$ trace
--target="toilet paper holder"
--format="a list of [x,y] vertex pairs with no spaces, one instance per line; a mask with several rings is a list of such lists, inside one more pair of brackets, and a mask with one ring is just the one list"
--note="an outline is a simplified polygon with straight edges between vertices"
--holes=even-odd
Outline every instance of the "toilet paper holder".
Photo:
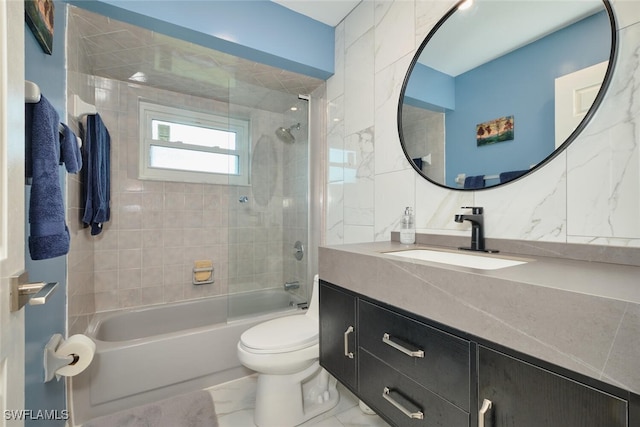
[[62,334],[54,334],[44,348],[44,358],[43,362],[44,366],[44,382],[48,382],[53,379],[57,370],[65,366],[71,365],[78,361],[77,356],[72,356],[70,355],[62,357],[55,354],[58,347],[63,340]]

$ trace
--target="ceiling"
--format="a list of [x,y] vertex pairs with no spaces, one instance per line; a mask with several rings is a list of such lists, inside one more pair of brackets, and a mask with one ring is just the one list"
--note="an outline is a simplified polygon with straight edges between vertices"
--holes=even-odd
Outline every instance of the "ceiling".
[[287,8],[333,27],[337,25],[363,0],[270,0]]
[[457,11],[438,30],[425,49],[425,54],[421,56],[420,62],[434,69],[454,77],[504,55],[604,9],[602,0],[558,1],[527,0],[517,1],[488,0],[475,3],[470,9]]
[[[219,100],[225,102],[282,113],[290,108],[299,94],[309,94],[323,84],[322,80],[247,60],[167,36],[93,13],[77,7],[70,7],[70,24],[75,28],[80,39],[80,44],[89,60],[82,72],[119,81],[129,81],[166,90]],[[271,0],[282,6],[333,27],[340,23],[360,2],[369,0]]]
[[[291,97],[312,92],[322,84],[322,80],[295,73],[247,60],[127,24],[75,7],[70,7],[70,22],[76,29],[90,64],[83,72],[121,81],[131,81],[168,90],[279,112],[286,111],[291,105]],[[481,36],[467,37],[459,31],[439,37],[450,25],[445,25],[438,32],[438,38],[446,41],[438,48],[436,37],[430,41],[428,60],[444,58],[446,63],[430,62],[426,65],[451,75],[459,74],[507,51],[550,32],[555,28],[581,5],[587,9],[595,3],[602,4],[601,0],[585,0],[561,2],[513,2],[534,5],[525,15],[524,21],[504,14],[509,12],[504,6],[505,2],[482,2],[485,9],[492,4],[499,5],[499,10],[491,10],[490,15],[503,14],[502,25],[492,28],[498,32],[490,42]],[[285,7],[331,26],[338,25],[360,2],[372,0],[271,0]],[[481,27],[474,33],[487,36],[492,32],[485,26]],[[518,33],[507,29],[508,24],[527,31]],[[542,9],[545,4],[553,7],[552,11]],[[501,44],[506,41],[514,44],[506,47]],[[466,28],[470,25],[476,25],[471,22],[462,23]],[[591,13],[582,9],[578,14]],[[478,58],[477,52],[484,53]]]
[[284,70],[234,56],[115,20],[71,5],[69,23],[80,39],[80,46],[88,59],[88,64],[84,64],[82,72],[119,81],[128,81],[167,90],[280,113],[290,109],[298,94],[309,94],[323,84],[323,80]]

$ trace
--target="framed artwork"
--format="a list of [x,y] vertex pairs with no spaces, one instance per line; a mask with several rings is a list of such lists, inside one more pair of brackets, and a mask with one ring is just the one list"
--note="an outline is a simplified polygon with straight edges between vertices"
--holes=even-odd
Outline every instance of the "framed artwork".
[[53,0],[25,0],[25,20],[45,53],[52,55],[54,23],[54,5]]
[[506,141],[514,139],[514,116],[506,116],[476,125],[476,139],[478,147],[492,144]]

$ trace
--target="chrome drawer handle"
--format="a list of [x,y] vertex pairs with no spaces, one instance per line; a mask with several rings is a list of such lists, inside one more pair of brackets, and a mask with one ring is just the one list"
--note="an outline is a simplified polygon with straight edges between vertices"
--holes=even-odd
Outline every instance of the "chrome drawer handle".
[[383,336],[382,341],[386,344],[396,349],[409,356],[417,358],[424,358],[424,350],[411,350],[399,344],[392,341],[390,336],[388,333],[384,333]]
[[412,412],[393,399],[390,395],[390,390],[388,387],[384,387],[382,397],[390,403],[408,417],[412,419],[424,419],[424,415],[422,411]]
[[349,351],[348,338],[349,334],[353,333],[354,329],[353,326],[349,326],[345,332],[344,333],[344,356],[349,357],[347,358],[353,359],[354,357],[354,353]]
[[484,399],[483,402],[481,409],[479,411],[478,423],[478,427],[485,427],[485,417],[488,412],[492,409],[492,403],[489,399]]

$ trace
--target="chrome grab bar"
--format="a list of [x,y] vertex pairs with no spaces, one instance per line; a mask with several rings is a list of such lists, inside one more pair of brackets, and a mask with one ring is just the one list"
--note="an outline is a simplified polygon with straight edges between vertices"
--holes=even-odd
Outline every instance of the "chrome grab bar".
[[390,403],[408,417],[412,419],[424,419],[424,415],[422,411],[411,412],[398,402],[391,397],[390,394],[391,390],[387,387],[384,387],[382,397]]
[[424,351],[419,349],[417,350],[411,350],[391,340],[391,336],[387,333],[384,333],[383,336],[382,341],[386,344],[394,348],[411,357],[420,358],[424,358]]
[[353,326],[349,326],[345,332],[344,333],[344,356],[349,358],[352,359],[354,358],[354,353],[349,351],[348,338],[349,334],[353,333],[355,331],[354,330]]

